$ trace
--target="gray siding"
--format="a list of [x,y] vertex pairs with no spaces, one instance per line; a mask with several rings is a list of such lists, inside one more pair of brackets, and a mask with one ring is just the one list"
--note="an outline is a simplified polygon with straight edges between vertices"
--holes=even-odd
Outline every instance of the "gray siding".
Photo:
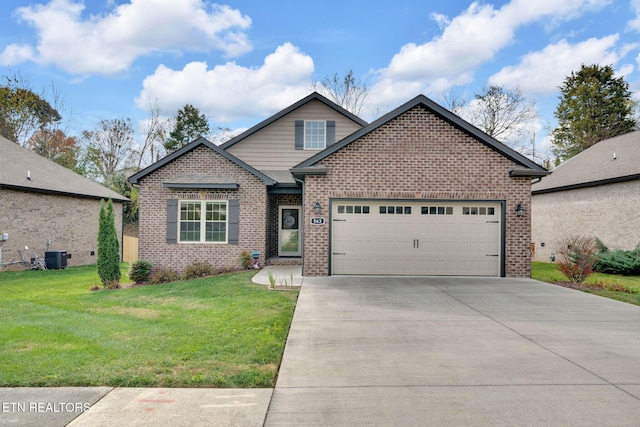
[[320,151],[321,150],[295,150],[295,120],[335,120],[335,140],[339,141],[357,130],[362,126],[354,122],[317,100],[313,100],[268,126],[227,149],[228,152],[259,170],[287,170]]

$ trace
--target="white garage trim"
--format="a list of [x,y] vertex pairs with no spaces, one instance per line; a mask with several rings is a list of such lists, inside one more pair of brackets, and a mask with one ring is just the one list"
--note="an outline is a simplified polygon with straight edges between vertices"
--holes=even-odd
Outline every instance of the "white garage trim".
[[330,204],[330,274],[444,275],[504,276],[505,226],[505,216],[504,201],[397,200],[342,199],[331,199]]

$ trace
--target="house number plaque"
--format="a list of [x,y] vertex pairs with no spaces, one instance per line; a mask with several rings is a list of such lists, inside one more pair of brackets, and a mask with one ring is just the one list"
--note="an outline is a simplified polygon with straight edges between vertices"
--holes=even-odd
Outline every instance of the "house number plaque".
[[321,217],[312,217],[310,220],[310,224],[315,225],[321,225],[325,224],[325,219]]

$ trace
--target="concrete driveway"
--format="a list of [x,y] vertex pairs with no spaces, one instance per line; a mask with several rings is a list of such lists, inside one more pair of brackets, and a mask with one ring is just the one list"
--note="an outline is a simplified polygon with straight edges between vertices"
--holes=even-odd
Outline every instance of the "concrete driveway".
[[527,279],[410,277],[400,278],[335,276],[327,278],[305,278],[265,425],[321,425],[344,426],[367,425],[533,425],[571,426],[638,425],[640,418],[640,307],[635,306]]

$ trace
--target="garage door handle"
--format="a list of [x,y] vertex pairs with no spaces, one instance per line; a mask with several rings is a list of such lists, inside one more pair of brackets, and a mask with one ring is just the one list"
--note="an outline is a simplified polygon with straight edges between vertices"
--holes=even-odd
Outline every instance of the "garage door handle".
[[346,219],[333,219],[334,222],[346,222]]
[[346,255],[346,253],[334,253],[336,252],[332,253],[334,255]]
[[500,255],[498,254],[487,254],[486,256],[498,257]]
[[486,223],[499,223],[499,221],[486,221]]

